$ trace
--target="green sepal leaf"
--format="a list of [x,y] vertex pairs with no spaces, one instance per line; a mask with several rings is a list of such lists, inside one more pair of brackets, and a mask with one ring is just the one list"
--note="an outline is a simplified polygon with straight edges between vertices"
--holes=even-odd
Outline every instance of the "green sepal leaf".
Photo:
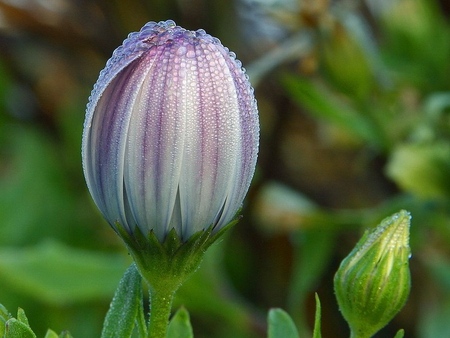
[[6,323],[5,328],[6,328],[4,337],[7,338],[36,338],[36,336],[29,326],[25,324],[17,319],[13,318],[10,318]]
[[137,227],[131,234],[118,223],[116,223],[115,228],[120,237],[122,238],[134,259],[139,270],[144,279],[148,282],[152,289],[170,289],[175,290],[189,277],[197,270],[207,249],[222,236],[228,230],[236,224],[239,219],[236,219],[215,233],[213,224],[208,229],[199,231],[193,234],[187,241],[183,242],[181,238],[174,229],[169,232],[163,242],[160,242],[152,230],[146,235],[142,234]]
[[5,322],[12,317],[8,310],[1,304],[0,305],[0,320],[3,320]]
[[60,335],[59,334],[59,338],[73,338],[73,337],[70,333],[69,331],[62,331]]
[[1,304],[0,305],[0,337],[2,337],[3,338],[5,334],[5,325],[8,319],[12,318],[8,310]]
[[315,319],[313,335],[313,338],[322,338],[321,333],[321,305],[319,297],[317,293],[315,295],[316,304]]
[[400,329],[396,334],[394,337],[395,338],[403,338],[404,336],[404,330],[402,329]]
[[298,331],[293,321],[287,312],[281,309],[270,309],[268,316],[268,338],[298,338],[299,336]]
[[44,338],[59,338],[58,334],[57,333],[50,329],[48,329]]
[[28,326],[29,326],[28,318],[27,317],[24,310],[22,308],[18,308],[17,319],[21,322]]
[[193,338],[193,332],[188,311],[182,306],[175,314],[171,320],[168,327],[168,333],[167,338]]
[[105,318],[104,324],[101,336],[103,338],[119,337],[124,338],[131,337],[137,316],[143,300],[142,293],[142,280],[134,262],[126,271],[120,282]]

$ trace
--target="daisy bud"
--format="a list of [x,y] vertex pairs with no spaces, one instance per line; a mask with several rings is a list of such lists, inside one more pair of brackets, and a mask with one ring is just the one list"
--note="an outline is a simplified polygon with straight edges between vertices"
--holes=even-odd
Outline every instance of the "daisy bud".
[[221,44],[219,40],[207,34],[203,30],[189,31],[170,21],[148,23],[138,32],[132,33],[113,54],[94,87],[87,106],[82,145],[83,168],[87,184],[94,201],[111,226],[119,233],[125,233],[132,237],[139,233],[146,237],[151,233],[162,243],[172,230],[183,243],[196,233],[211,228],[213,234],[232,222],[243,201],[254,173],[258,149],[259,125],[256,102],[247,75],[234,54]]
[[403,307],[408,297],[410,289],[410,279],[409,262],[410,254],[409,240],[410,214],[404,210],[383,220],[381,224],[371,231],[366,233],[353,250],[342,262],[334,278],[335,291],[339,306],[342,314],[349,324],[352,333],[351,337],[367,338],[371,337],[388,323]]

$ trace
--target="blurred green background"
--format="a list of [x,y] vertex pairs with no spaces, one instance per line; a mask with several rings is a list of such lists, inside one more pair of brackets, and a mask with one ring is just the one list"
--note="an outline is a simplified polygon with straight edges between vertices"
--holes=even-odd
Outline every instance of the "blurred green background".
[[405,328],[406,337],[450,337],[450,289],[450,4],[445,0],[130,0],[0,0],[0,301],[14,313],[19,306],[24,308],[35,331],[42,337],[49,326],[57,332],[68,328],[76,338],[98,337],[113,292],[130,259],[124,247],[93,205],[82,176],[80,146],[84,111],[89,93],[107,59],[129,32],[138,30],[148,21],[172,19],[189,30],[203,28],[233,50],[246,67],[256,91],[261,119],[261,145],[257,172],[243,210],[244,218],[219,245],[212,247],[200,269],[177,293],[175,308],[184,305],[190,312],[196,337],[250,338],[265,337],[267,309],[280,306],[291,314],[304,338],[311,331],[314,311],[314,292],[318,292],[322,302],[323,337],[348,337],[348,329],[337,308],[331,281],[340,261],[347,255],[364,230],[402,208],[412,212],[412,293],[404,309],[377,337],[392,337],[399,328]]

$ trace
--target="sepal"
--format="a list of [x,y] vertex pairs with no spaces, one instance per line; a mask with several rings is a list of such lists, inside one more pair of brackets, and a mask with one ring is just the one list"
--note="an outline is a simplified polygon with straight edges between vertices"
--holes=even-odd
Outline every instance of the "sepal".
[[29,326],[26,324],[15,318],[11,318],[6,322],[5,327],[5,333],[4,337],[7,338],[36,338],[36,336]]
[[[23,309],[19,308],[17,314],[17,318],[14,318],[2,304],[0,304],[0,338],[36,338],[36,336],[29,324],[28,319]],[[49,329],[46,334],[44,338],[73,338],[67,331],[63,331],[59,336],[53,331]]]
[[50,329],[48,329],[45,336],[43,337],[46,338],[60,338],[60,337],[57,333]]
[[158,288],[163,285],[167,288],[175,290],[192,274],[197,270],[207,249],[214,243],[223,236],[223,234],[237,223],[237,219],[214,233],[214,225],[204,230],[199,231],[191,236],[187,241],[183,241],[174,228],[168,233],[163,242],[159,241],[154,232],[150,231],[147,237],[145,236],[136,228],[131,235],[124,227],[116,222],[116,229],[128,248],[136,263],[136,265],[143,278],[148,282],[151,288]]

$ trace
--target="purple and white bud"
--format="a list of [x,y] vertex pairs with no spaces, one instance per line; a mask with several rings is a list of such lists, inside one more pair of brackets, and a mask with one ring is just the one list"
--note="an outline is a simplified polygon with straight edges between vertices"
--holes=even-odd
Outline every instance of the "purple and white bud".
[[161,242],[173,227],[183,241],[195,233],[213,226],[215,233],[233,220],[245,197],[255,170],[259,138],[259,123],[256,101],[248,78],[235,55],[222,45],[219,40],[207,34],[203,30],[191,31],[182,28],[169,21],[148,23],[138,32],[132,33],[114,53],[102,71],[89,99],[84,126],[82,146],[83,168],[87,184],[94,201],[113,229],[117,223],[132,235],[137,226],[145,236],[152,230]]

